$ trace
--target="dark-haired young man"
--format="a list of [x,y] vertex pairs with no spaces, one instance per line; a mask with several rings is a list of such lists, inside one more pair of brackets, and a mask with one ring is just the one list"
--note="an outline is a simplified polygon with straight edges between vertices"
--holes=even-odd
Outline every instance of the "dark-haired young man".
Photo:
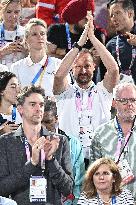
[[136,68],[136,26],[134,22],[134,16],[135,18],[134,10],[134,6],[132,1],[130,0],[114,0],[109,3],[108,6],[110,12],[111,20],[116,30],[117,34],[117,35],[110,40],[107,44],[107,48],[114,57],[119,65],[120,71],[123,75],[125,81],[132,81],[132,77],[134,81],[136,84],[136,74],[135,76]]
[[37,204],[44,205],[46,204],[51,205],[60,205],[62,195],[65,196],[69,195],[72,192],[73,182],[71,175],[71,169],[70,154],[67,139],[63,136],[46,136],[49,134],[47,130],[41,128],[41,122],[43,117],[44,109],[44,98],[45,94],[44,90],[40,87],[30,86],[23,89],[17,100],[18,102],[18,109],[22,117],[23,123],[16,131],[10,134],[5,135],[0,137],[0,162],[1,166],[0,177],[0,195],[8,197],[9,195],[16,201],[18,205],[33,205],[31,204],[39,205]]

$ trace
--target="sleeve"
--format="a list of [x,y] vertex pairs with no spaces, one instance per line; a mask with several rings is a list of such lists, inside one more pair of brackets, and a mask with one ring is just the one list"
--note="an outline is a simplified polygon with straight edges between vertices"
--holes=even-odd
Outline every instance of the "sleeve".
[[10,68],[10,72],[14,73],[18,79],[19,80],[18,68],[21,66],[19,64],[18,66],[18,62],[16,66],[16,62],[12,64]]
[[66,138],[63,138],[62,152],[62,156],[61,163],[60,165],[56,158],[53,160],[51,160],[47,161],[47,164],[49,176],[51,180],[53,185],[66,197],[67,196],[71,193],[73,193],[73,181],[72,170],[71,166],[70,153],[68,141]]
[[80,196],[80,197],[77,203],[77,205],[95,205],[91,203],[90,202],[88,203],[86,198],[84,194],[82,192]]
[[91,142],[90,147],[90,160],[89,161],[91,165],[95,160],[96,160],[103,157],[102,148],[102,147],[98,139],[98,135],[94,135],[94,136]]
[[131,192],[127,189],[124,189],[122,193],[121,192],[120,197],[122,198],[121,201],[123,199],[124,204],[126,205],[130,204],[128,205],[134,205],[135,203],[134,204],[134,199]]
[[[30,176],[36,172],[39,168],[34,166],[33,166],[31,162],[28,162],[21,167],[23,168],[18,169],[17,170],[15,166],[15,170],[11,172],[9,164],[12,163],[14,163],[14,161],[9,161],[8,156],[8,151],[7,147],[6,136],[2,136],[0,139],[0,195],[3,196],[7,197],[11,194],[15,192],[21,188],[26,186],[29,182]],[[13,150],[15,153],[16,155],[16,150]],[[7,139],[8,141],[8,138]]]
[[[80,142],[77,141],[75,149],[75,153],[73,149],[73,154],[76,155],[72,157],[72,153],[71,155],[71,158],[74,158],[74,161],[72,162],[73,166],[73,170],[74,182],[74,191],[73,191],[75,198],[79,198],[81,190],[83,180],[85,172],[85,168],[84,159],[82,147],[81,148]],[[70,151],[72,152],[72,150]]]

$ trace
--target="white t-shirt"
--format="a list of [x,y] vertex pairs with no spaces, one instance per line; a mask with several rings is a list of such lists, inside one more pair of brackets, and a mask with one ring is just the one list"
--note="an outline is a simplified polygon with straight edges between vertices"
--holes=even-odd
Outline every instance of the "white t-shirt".
[[[30,85],[32,81],[40,69],[45,63],[46,59],[45,57],[38,63],[33,63],[30,57],[30,56],[27,57],[13,64],[12,65],[10,71],[16,74],[17,77],[22,87]],[[53,57],[48,57],[48,63],[44,74],[41,82],[41,86],[45,89],[45,95],[48,96],[52,97],[53,95],[53,89],[54,75],[56,72],[60,64],[61,60]],[[40,77],[39,77],[35,84],[35,85],[39,85],[40,81]]]
[[[23,27],[19,25],[18,25],[16,30],[12,31],[4,30],[4,39],[2,40],[1,32],[0,31],[0,36],[1,42],[0,47],[3,47],[5,45],[14,41],[15,41],[16,36],[17,37],[21,37],[19,38],[23,39],[24,33],[24,27]],[[0,63],[9,67],[7,68],[10,68],[11,64],[25,57],[25,54],[21,52],[17,52],[7,55],[5,55],[1,60],[0,58]],[[11,42],[7,42],[7,41],[11,41]],[[1,28],[1,24],[0,26]]]
[[[22,119],[17,109],[16,110],[16,115],[15,124],[19,124],[22,123]],[[1,112],[1,117],[2,115],[3,119],[7,119],[5,120],[12,122],[12,115],[10,114],[11,115],[2,114]]]
[[[59,122],[59,128],[64,131],[67,135],[72,136],[78,137],[80,139],[83,149],[85,157],[88,158],[89,156],[89,151],[90,141],[92,138],[93,133],[96,128],[101,124],[106,122],[110,120],[111,116],[110,109],[111,109],[112,101],[112,94],[108,92],[104,86],[103,85],[103,81],[91,87],[86,90],[80,88],[78,85],[74,84],[73,86],[69,86],[69,88],[65,91],[56,97],[57,101],[57,106]],[[80,98],[76,97],[78,92],[79,94],[80,92]],[[90,95],[92,97],[89,97],[89,93]]]

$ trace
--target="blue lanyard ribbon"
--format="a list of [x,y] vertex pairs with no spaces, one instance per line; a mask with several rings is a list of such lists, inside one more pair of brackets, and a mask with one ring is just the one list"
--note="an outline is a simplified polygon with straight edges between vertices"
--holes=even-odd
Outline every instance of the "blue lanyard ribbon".
[[16,107],[17,106],[13,105],[12,114],[12,122],[15,122],[16,120]]
[[65,23],[66,33],[67,37],[68,49],[69,51],[72,47],[72,45],[71,40],[69,27],[68,23]]
[[5,35],[4,24],[2,23],[0,27],[1,37],[1,41],[4,41],[5,37]]
[[42,67],[41,65],[41,67],[33,79],[31,83],[32,85],[36,85],[35,84],[41,75],[46,66],[47,66],[48,62],[48,56],[45,63]]
[[32,85],[36,85],[35,84],[39,78],[44,68],[44,66],[42,66],[33,79],[31,83]]

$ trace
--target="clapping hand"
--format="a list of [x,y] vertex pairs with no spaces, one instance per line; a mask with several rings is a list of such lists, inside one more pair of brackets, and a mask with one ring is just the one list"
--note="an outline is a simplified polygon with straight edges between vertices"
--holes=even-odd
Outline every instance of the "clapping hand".
[[58,136],[47,136],[45,140],[44,146],[45,156],[46,160],[51,160],[53,156],[54,152],[55,153],[59,146],[59,142],[60,140]]

